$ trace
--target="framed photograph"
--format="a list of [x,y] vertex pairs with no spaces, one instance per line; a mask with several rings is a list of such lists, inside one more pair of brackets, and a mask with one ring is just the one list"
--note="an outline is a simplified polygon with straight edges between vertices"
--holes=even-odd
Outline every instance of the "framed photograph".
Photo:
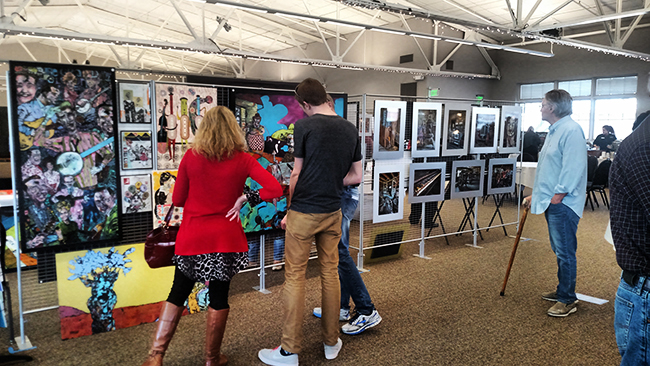
[[468,150],[470,106],[465,104],[451,103],[446,103],[444,111],[443,138],[443,143],[442,156],[457,156],[466,155]]
[[470,153],[497,153],[497,134],[500,111],[498,108],[476,107],[472,107],[472,129],[470,145]]
[[488,182],[487,194],[494,194],[513,193],[515,190],[516,159],[508,158],[501,158],[497,159],[489,159]]
[[451,179],[451,199],[469,197],[483,196],[485,165],[485,160],[456,160],[458,161],[453,161]]
[[403,156],[404,149],[403,144],[406,119],[406,111],[407,103],[404,101],[375,101],[374,112],[375,122],[373,144],[373,159],[397,159]]
[[376,165],[374,175],[373,200],[373,223],[377,223],[403,219],[404,207],[404,176],[403,165],[393,164],[388,165]]
[[115,134],[117,122],[113,110],[116,98],[115,69],[76,65],[43,64],[17,61],[9,64],[8,86],[13,144],[14,181],[19,199],[17,210],[20,218],[20,240],[24,251],[34,251],[40,248],[72,245],[78,243],[114,243],[120,236],[121,200],[119,170],[116,163],[117,149]]
[[152,131],[121,131],[121,150],[122,170],[153,169]]
[[521,134],[522,112],[521,106],[503,106],[501,109],[501,125],[498,149],[499,153],[519,153],[521,144]]
[[148,82],[130,82],[120,81],[118,84],[119,93],[118,94],[119,101],[118,101],[120,110],[119,115],[119,122],[124,123],[151,123],[151,84]]
[[146,174],[144,175],[122,176],[122,213],[127,214],[141,212],[152,212],[151,175]]
[[411,144],[412,148],[411,157],[436,157],[440,155],[440,136],[442,116],[442,103],[413,102],[413,123]]
[[413,163],[410,165],[409,186],[409,203],[444,201],[445,187],[446,162],[439,162],[437,163]]

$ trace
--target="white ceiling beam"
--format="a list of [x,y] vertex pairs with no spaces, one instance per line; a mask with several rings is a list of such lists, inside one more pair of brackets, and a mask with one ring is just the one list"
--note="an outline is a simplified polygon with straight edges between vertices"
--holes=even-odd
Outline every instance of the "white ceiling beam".
[[[84,7],[79,0],[75,0],[76,3],[80,11],[87,19],[90,23],[95,29],[98,33],[102,33],[99,28],[99,27],[96,22],[88,13]],[[119,65],[123,65],[124,63],[121,58],[117,53],[115,49],[111,46],[109,46],[109,47],[113,53]]]
[[557,23],[552,25],[538,26],[535,24],[525,30],[531,32],[536,32],[549,29],[558,28],[568,28],[578,26],[591,24],[625,18],[631,17],[635,17],[640,15],[644,15],[650,13],[650,8],[643,8],[614,14],[610,14],[586,19],[582,19],[574,21],[562,23]]
[[443,1],[464,11],[469,14],[474,16],[490,24],[495,25],[496,25],[496,23],[490,19],[485,17],[473,10],[453,0],[443,0]]
[[[621,22],[621,18],[617,18],[615,21],[615,30],[614,34],[615,42],[616,45],[620,42],[621,38],[621,26],[622,26]],[[622,0],[617,0],[616,5],[616,13],[617,15],[621,14],[622,10]]]
[[533,15],[539,6],[541,4],[542,0],[537,0],[535,4],[531,9],[526,17],[519,25],[519,27],[520,29],[526,27],[530,19]]
[[510,0],[505,0],[508,8],[508,12],[511,18],[512,22],[512,27],[515,28],[517,27],[517,19],[512,8],[512,6]]
[[38,61],[37,59],[31,52],[23,42],[19,39],[18,42],[34,62]]
[[534,28],[536,27],[545,20],[555,14],[569,4],[575,0],[566,0],[566,1],[556,8],[532,24],[530,28]]
[[181,9],[178,6],[175,0],[169,0],[169,1],[173,6],[179,16],[191,34],[194,39],[201,42],[203,41],[196,33],[193,27],[185,16]]
[[[614,39],[610,24],[609,22],[603,20],[602,24],[604,28],[609,40],[612,45],[614,44]],[[598,10],[598,15],[603,17],[604,13],[602,5],[601,0],[594,0],[595,3]]]
[[[344,58],[347,54],[361,37],[366,33],[366,29],[362,29],[348,47],[341,57]],[[377,10],[371,20],[372,21],[374,21],[381,13],[381,11]]]
[[[424,58],[427,64],[428,69],[429,68],[433,65],[432,64],[429,60],[428,57],[420,45],[418,39],[417,41],[416,37],[411,37],[415,43],[420,52]],[[403,15],[399,15],[405,28],[411,31],[411,29],[409,25]]]
[[619,42],[621,42],[615,46],[617,46],[622,48],[623,46],[627,41],[632,33],[637,27],[639,23],[643,17],[642,15],[639,15],[628,28],[627,30]]
[[499,70],[496,64],[484,48],[480,47],[477,47],[479,51],[487,63],[490,65],[491,69],[491,74],[497,78],[498,79],[500,79],[501,75]]
[[516,28],[520,28],[524,25],[521,22],[523,15],[523,0],[517,0],[517,10],[516,17],[517,21]]

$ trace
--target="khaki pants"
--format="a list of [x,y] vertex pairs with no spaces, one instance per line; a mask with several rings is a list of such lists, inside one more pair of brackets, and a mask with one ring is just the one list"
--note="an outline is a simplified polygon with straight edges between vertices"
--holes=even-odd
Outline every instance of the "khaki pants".
[[300,353],[303,334],[302,327],[304,318],[305,288],[305,276],[312,242],[315,241],[318,253],[318,262],[321,274],[322,300],[322,314],[321,325],[325,344],[332,346],[337,343],[339,332],[340,288],[338,273],[338,244],[341,234],[341,211],[323,214],[307,214],[289,210],[287,218],[287,223],[285,239],[285,280],[283,292],[284,308],[284,314],[283,333],[281,345],[284,350],[294,353]]

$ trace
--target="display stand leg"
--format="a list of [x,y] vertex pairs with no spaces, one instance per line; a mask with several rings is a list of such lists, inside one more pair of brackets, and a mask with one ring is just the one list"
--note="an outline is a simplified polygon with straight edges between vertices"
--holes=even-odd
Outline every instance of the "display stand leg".
[[260,260],[260,272],[258,276],[260,277],[260,286],[254,286],[253,288],[258,291],[264,294],[270,294],[272,291],[267,290],[265,286],[265,235],[260,235],[260,250],[259,254]]
[[[497,199],[497,195],[493,195],[493,197],[495,204],[496,208],[494,213],[490,221],[486,230],[486,232],[489,231],[489,228],[492,224],[497,214],[498,214],[501,224],[503,225],[504,223],[500,210],[500,208],[502,205],[506,194],[502,194],[498,200]],[[505,226],[502,226],[502,227],[504,231],[504,236],[508,236]]]
[[421,209],[422,209],[421,216],[422,217],[420,230],[421,228],[421,240],[419,244],[419,254],[413,254],[413,256],[418,257],[424,259],[433,259],[430,257],[425,256],[425,243],[424,239],[425,221],[425,208],[426,204],[424,203],[423,202]]
[[[471,244],[465,244],[468,246],[475,248],[483,248],[479,246],[477,244],[477,232],[480,236],[480,231],[479,231],[477,215],[478,207],[477,203],[478,199],[478,197],[474,197],[474,212],[473,233],[473,243]],[[483,240],[482,235],[481,238]]]
[[[465,215],[459,227],[458,232],[464,231],[467,224],[473,227],[474,234],[475,236],[478,227],[478,234],[483,241],[484,239],[480,231],[480,227],[476,223],[472,221],[472,210],[477,211],[477,203],[478,197],[475,197],[475,199],[469,199],[463,198],[463,203],[466,210]],[[474,212],[474,219],[476,219],[476,212]],[[463,234],[459,233],[458,236]]]

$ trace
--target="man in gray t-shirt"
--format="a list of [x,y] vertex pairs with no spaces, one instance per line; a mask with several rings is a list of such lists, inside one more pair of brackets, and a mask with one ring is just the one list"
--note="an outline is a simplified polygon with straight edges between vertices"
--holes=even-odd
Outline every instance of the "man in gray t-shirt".
[[343,186],[361,183],[363,173],[358,132],[351,123],[336,115],[327,103],[327,93],[319,81],[309,78],[300,83],[295,91],[295,97],[308,117],[296,122],[294,130],[294,149],[295,161],[290,183],[290,209],[281,224],[286,231],[285,242],[285,282],[283,291],[284,305],[283,333],[281,347],[260,350],[259,359],[268,364],[298,364],[298,354],[301,349],[305,294],[305,274],[312,243],[316,243],[321,271],[322,295],[322,323],[325,356],[328,360],[336,358],[343,342],[338,338],[339,326],[340,288],[338,274],[338,244],[341,234],[341,216],[340,205]]

